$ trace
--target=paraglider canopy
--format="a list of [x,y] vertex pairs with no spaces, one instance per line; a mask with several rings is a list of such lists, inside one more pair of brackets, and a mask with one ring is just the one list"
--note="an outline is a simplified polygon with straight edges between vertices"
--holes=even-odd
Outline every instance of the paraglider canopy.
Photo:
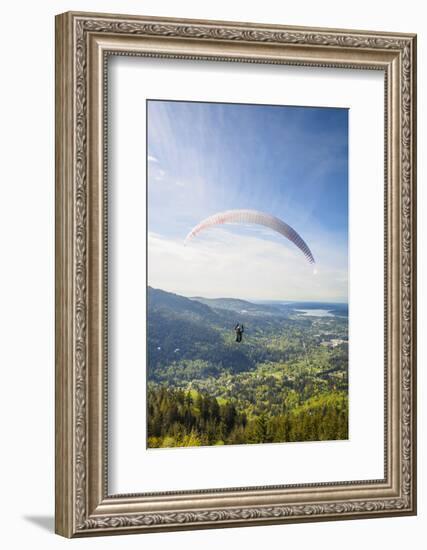
[[184,244],[186,244],[198,234],[208,228],[218,225],[229,223],[238,223],[243,224],[247,223],[261,225],[269,228],[279,233],[283,236],[288,239],[300,249],[309,263],[314,264],[315,260],[308,246],[299,234],[290,226],[280,219],[276,217],[266,213],[254,210],[239,209],[221,212],[213,215],[203,220],[190,231],[187,236]]

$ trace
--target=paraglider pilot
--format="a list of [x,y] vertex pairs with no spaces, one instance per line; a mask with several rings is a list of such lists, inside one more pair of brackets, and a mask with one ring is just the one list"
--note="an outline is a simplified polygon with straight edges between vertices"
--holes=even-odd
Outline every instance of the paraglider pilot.
[[234,329],[236,333],[236,342],[241,342],[242,340],[242,335],[244,331],[244,328],[243,323],[241,326],[238,322],[234,328]]

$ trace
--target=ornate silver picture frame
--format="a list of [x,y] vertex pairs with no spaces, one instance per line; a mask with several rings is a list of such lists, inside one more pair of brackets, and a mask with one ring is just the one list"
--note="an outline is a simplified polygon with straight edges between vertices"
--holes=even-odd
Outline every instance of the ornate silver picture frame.
[[[56,17],[56,510],[56,533],[68,537],[244,526],[297,522],[408,515],[416,514],[416,77],[416,36],[409,34],[311,28],[69,12]],[[108,60],[112,56],[127,56],[241,63],[372,70],[384,73],[384,173],[385,281],[384,450],[384,478],[378,479],[229,488],[123,494],[110,494],[108,487],[107,264],[107,138]]]

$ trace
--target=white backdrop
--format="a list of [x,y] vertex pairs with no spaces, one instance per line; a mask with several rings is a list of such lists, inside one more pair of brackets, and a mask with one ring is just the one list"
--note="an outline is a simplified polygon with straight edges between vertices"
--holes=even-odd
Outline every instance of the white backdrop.
[[[384,76],[382,72],[223,63],[205,63],[177,60],[158,60],[120,57],[110,60],[109,170],[110,208],[109,231],[109,380],[109,420],[110,465],[109,490],[112,494],[190,489],[274,485],[297,483],[376,479],[383,479],[384,343],[383,259],[384,227]],[[146,448],[146,349],[145,345],[146,255],[145,244],[146,222],[145,143],[146,111],[145,98],[279,104],[328,106],[349,108],[349,260],[350,268],[349,369],[350,387],[349,441],[343,441],[155,450]]]
[[[303,25],[419,32],[419,152],[425,151],[426,116],[423,90],[426,83],[426,71],[422,3],[416,0],[396,4],[385,0],[344,3],[337,0],[318,2],[311,0],[282,4],[272,0],[257,2],[218,0],[209,3],[192,0],[147,0],[143,2],[103,0],[46,1],[38,4],[17,0],[4,5],[2,11],[2,51],[1,122],[0,127],[1,143],[2,191],[0,205],[1,264],[0,305],[1,309],[2,377],[0,402],[2,445],[0,476],[2,532],[2,546],[9,549],[27,548],[53,549],[69,547],[88,548],[148,548],[154,550],[172,546],[178,549],[232,547],[236,545],[250,549],[280,545],[337,549],[370,548],[379,543],[385,549],[421,548],[427,526],[425,499],[427,489],[423,468],[419,473],[419,517],[414,517],[176,533],[67,541],[52,534],[54,502],[53,347],[54,321],[53,308],[54,122],[53,109],[54,85],[53,14],[72,8],[107,12],[238,20]],[[425,361],[425,314],[427,301],[422,282],[425,277],[425,224],[421,213],[427,211],[426,193],[419,185],[419,332],[419,396],[426,392]],[[425,424],[426,408],[419,398],[419,463],[425,462]],[[421,184],[425,178],[425,163],[420,153],[418,174]]]

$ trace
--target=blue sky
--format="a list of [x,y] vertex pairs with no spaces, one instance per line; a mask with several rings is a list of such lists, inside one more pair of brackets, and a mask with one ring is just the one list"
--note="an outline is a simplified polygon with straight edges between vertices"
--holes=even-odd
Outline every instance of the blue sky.
[[[348,195],[348,111],[343,109],[159,101],[149,101],[147,105],[148,187],[148,272],[150,285],[186,295],[225,296],[252,299],[347,301]],[[316,274],[296,247],[279,235],[261,227],[229,225],[207,230],[183,248],[183,241],[188,232],[204,218],[220,211],[241,208],[260,210],[279,217],[294,228],[307,243],[316,259]]]

